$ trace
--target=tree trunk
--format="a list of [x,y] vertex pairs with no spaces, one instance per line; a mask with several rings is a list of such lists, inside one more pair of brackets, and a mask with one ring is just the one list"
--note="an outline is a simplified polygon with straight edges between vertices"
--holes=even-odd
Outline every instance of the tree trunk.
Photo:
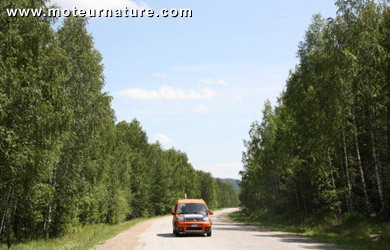
[[281,177],[277,176],[277,178],[276,182],[277,180],[276,184],[277,196],[280,197],[280,178]]
[[14,218],[13,224],[13,228],[14,236],[17,242],[21,242],[21,235],[19,231],[20,219],[20,215],[19,217],[20,211],[18,204],[14,213],[13,219]]
[[307,213],[306,199],[303,191],[301,193],[304,207],[304,211],[306,215]]
[[3,230],[5,222],[6,214],[7,216],[6,209],[4,209],[4,212],[1,219],[0,226],[0,237],[1,237]]
[[[51,220],[52,208],[53,198],[54,200],[53,194],[48,204],[47,210],[45,216],[43,230],[43,238],[46,239],[49,237],[49,231]],[[56,185],[56,170],[55,168],[53,172],[52,183],[55,193]]]
[[4,228],[7,216],[8,209],[8,205],[9,203],[12,190],[12,185],[11,185],[8,190],[6,204],[4,210],[4,212],[1,219],[0,226],[0,235],[1,237]]
[[376,144],[376,139],[373,126],[374,126],[375,122],[372,106],[370,106],[369,109],[370,124],[369,129],[371,141],[372,153],[373,158],[375,167],[376,178],[379,196],[383,212],[386,218],[388,219],[389,217],[387,210],[386,202],[385,200],[382,181],[381,174],[381,163],[378,150]]
[[[327,152],[328,156],[329,164],[331,175],[332,185],[335,196],[336,197],[334,197],[337,202],[338,203],[339,203],[339,197],[338,197],[336,184],[334,176],[334,171],[331,156],[328,148]],[[337,205],[337,207],[336,209],[338,213],[341,213],[341,210],[339,205]],[[335,213],[335,217],[337,221],[337,216]]]
[[7,232],[7,247],[10,248],[11,248],[12,243],[11,238],[11,218],[13,206],[13,203],[14,189],[11,184],[11,190],[10,197],[7,208],[6,210],[7,210],[6,228]]
[[[329,165],[331,172],[332,186],[334,191],[336,192],[336,186],[335,182],[334,173],[332,162],[329,150],[328,148],[327,153],[328,157]],[[337,197],[337,192],[336,195]]]
[[[387,159],[388,157],[387,161],[389,167],[390,165],[390,104],[389,102],[387,109]],[[390,83],[388,83],[389,87],[390,89]],[[390,95],[390,90],[389,92],[389,97]],[[390,100],[389,101],[390,103]]]
[[[348,189],[347,188],[345,172],[343,161],[343,155],[341,152],[340,157],[340,164],[342,173],[343,181],[344,190]],[[347,205],[347,209],[348,209],[350,205],[349,204],[348,194],[345,192],[343,192],[345,196],[345,200]]]
[[360,151],[359,146],[358,136],[358,132],[354,113],[352,114],[354,133],[354,137],[356,152],[358,164],[361,180],[364,195],[366,207],[366,213],[367,217],[370,217],[372,209],[368,194],[367,188],[364,175],[364,170],[362,166]]
[[51,236],[58,237],[59,231],[59,213],[60,213],[57,209],[54,214],[53,231],[53,235]]
[[43,238],[46,239],[48,238],[49,234],[48,232],[49,230],[51,219],[51,213],[52,209],[51,202],[50,203],[48,206],[45,217],[44,221],[43,234]]
[[347,187],[348,205],[348,210],[349,212],[353,211],[352,194],[352,187],[350,179],[349,170],[349,166],[347,150],[346,144],[345,133],[344,125],[342,122],[342,136],[343,144],[344,160],[346,176],[347,183]]
[[7,217],[7,228],[6,226],[7,233],[7,247],[10,248],[11,248],[12,244],[11,237],[11,213],[9,213]]
[[297,189],[297,185],[295,185],[295,189],[293,190],[295,190],[295,194],[296,202],[298,210],[300,210],[300,207],[298,194]]

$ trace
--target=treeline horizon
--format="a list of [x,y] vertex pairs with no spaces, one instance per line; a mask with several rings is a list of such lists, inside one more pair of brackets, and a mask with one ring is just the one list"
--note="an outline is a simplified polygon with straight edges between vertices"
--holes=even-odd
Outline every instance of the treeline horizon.
[[278,103],[274,106],[268,100],[264,105],[262,120],[252,123],[249,133],[249,140],[245,142],[246,150],[243,155],[244,169],[241,173],[242,179],[240,199],[249,214],[271,213],[276,215],[295,214],[313,215],[325,219],[327,214],[336,220],[345,214],[358,214],[364,217],[375,217],[389,220],[390,188],[390,1],[346,0],[339,0],[334,2],[338,8],[335,18],[326,18],[315,14],[297,53],[300,62],[290,74],[284,90],[278,99]]
[[[98,223],[113,224],[134,218],[168,214],[178,199],[187,193],[188,198],[203,198],[212,209],[223,207],[234,207],[238,205],[238,195],[231,184],[213,178],[211,174],[194,169],[189,162],[186,154],[173,148],[164,150],[159,143],[150,143],[138,120],[117,122],[110,105],[112,97],[102,91],[104,80],[102,58],[99,52],[94,48],[92,36],[86,30],[87,19],[72,17],[66,18],[56,30],[52,27],[59,20],[43,17],[8,17],[4,12],[0,12],[0,199],[0,245],[6,242],[10,247],[12,243],[36,239],[57,237],[80,229],[83,225]],[[46,1],[0,1],[0,9],[13,8],[45,8]]]

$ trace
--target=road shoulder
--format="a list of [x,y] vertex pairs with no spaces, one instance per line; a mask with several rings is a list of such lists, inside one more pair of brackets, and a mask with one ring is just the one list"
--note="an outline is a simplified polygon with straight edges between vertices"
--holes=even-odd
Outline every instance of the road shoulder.
[[139,236],[147,230],[150,226],[154,220],[159,219],[157,218],[153,218],[155,219],[150,219],[139,223],[129,229],[125,231],[120,233],[114,237],[107,240],[103,243],[94,247],[93,249],[96,250],[131,250],[136,249],[139,243]]

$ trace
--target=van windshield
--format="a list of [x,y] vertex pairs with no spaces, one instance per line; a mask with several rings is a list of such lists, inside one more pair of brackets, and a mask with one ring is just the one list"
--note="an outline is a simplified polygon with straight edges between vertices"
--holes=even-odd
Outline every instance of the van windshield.
[[205,205],[201,203],[181,203],[183,204],[179,204],[177,210],[177,214],[201,214],[206,215],[207,213]]

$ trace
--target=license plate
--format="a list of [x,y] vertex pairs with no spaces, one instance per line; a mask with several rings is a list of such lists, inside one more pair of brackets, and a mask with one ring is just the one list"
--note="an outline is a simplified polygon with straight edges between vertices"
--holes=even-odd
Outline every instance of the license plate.
[[191,227],[198,227],[198,225],[194,224],[192,224]]

